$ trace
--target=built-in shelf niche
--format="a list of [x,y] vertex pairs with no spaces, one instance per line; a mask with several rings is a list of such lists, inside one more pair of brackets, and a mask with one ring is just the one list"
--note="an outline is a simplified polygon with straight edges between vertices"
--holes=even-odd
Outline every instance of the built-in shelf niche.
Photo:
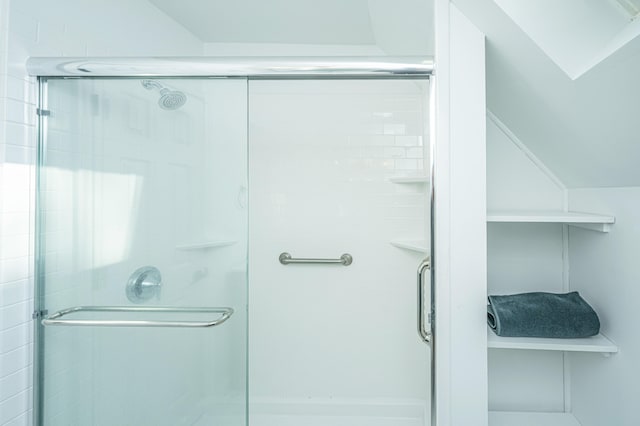
[[228,246],[232,245],[236,243],[236,241],[226,240],[208,240],[204,241],[201,241],[190,243],[181,244],[176,246],[176,250],[187,251],[202,250],[206,250]]
[[425,184],[429,182],[428,176],[422,175],[417,176],[404,176],[390,177],[389,180],[390,182],[398,184]]
[[530,211],[507,210],[503,211],[489,211],[487,214],[487,222],[492,223],[559,223],[584,228],[595,231],[604,232],[609,232],[611,225],[615,223],[615,217],[613,216],[595,214],[578,212],[552,211]]
[[492,349],[510,349],[533,350],[559,351],[582,352],[589,352],[606,354],[610,354],[618,352],[618,347],[602,334],[585,338],[566,339],[560,338],[541,338],[519,337],[505,337],[497,336],[492,330],[488,329],[488,347]]
[[389,243],[396,247],[416,252],[423,253],[428,253],[427,242],[424,240],[393,240]]

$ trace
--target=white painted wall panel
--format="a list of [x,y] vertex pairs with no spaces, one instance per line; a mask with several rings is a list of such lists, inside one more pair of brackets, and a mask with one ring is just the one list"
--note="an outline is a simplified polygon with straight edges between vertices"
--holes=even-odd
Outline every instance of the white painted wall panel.
[[620,347],[620,352],[608,358],[597,355],[571,354],[571,391],[573,412],[583,426],[617,425],[628,426],[640,424],[640,415],[637,409],[640,345],[637,335],[637,326],[640,322],[637,305],[640,296],[638,260],[640,249],[640,228],[638,220],[638,212],[640,208],[640,187],[571,190],[569,194],[569,204],[572,209],[589,211],[615,215],[616,221],[609,233],[603,234],[575,228],[570,229],[570,236],[571,289],[579,291],[594,308],[600,317],[602,333],[616,343]]
[[487,122],[487,206],[488,210],[562,210],[564,206],[564,190],[557,181],[539,167],[541,163],[528,156],[528,152],[522,151],[523,144],[501,123],[495,121],[498,119],[488,117]]
[[[437,114],[435,148],[435,204],[436,342],[438,425],[487,425],[487,351],[484,302],[486,294],[486,137],[484,75],[484,36],[458,9],[447,2],[437,2],[436,7],[436,22],[443,23],[436,32],[441,41],[436,44],[436,61],[440,66],[436,78]],[[441,81],[441,74],[448,74]]]

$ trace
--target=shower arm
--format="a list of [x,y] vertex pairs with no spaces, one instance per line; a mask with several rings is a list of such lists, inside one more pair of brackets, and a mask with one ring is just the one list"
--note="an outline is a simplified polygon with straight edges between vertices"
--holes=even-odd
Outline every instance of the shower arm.
[[155,90],[161,91],[165,87],[158,82],[154,80],[142,80],[141,84],[142,84],[145,89],[150,90],[157,89]]

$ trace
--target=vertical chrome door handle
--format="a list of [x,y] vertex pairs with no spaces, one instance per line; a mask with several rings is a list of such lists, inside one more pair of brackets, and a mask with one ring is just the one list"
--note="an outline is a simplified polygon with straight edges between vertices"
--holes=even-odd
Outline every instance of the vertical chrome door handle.
[[[424,291],[424,272],[430,269],[431,266],[430,257],[426,257],[419,265],[417,273],[417,297],[418,301],[417,318],[418,333],[423,341],[430,344],[432,343],[433,336],[432,332],[425,327],[425,314]],[[431,323],[431,314],[429,320]],[[432,303],[429,304],[431,307]]]

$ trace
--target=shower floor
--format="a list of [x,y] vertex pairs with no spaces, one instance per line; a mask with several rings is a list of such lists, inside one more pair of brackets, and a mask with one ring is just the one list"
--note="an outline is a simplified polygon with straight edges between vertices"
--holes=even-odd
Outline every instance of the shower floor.
[[256,416],[251,419],[251,426],[424,426],[422,419],[408,418],[386,418],[366,416],[301,416],[295,415],[291,416],[273,415],[267,415],[263,416]]
[[[423,420],[415,418],[400,418],[361,416],[314,416],[292,415],[255,415],[250,418],[250,426],[424,426]],[[200,418],[193,426],[233,426],[237,425],[237,418],[229,419],[218,416],[205,416]]]
[[[312,400],[312,402],[291,401],[287,403],[270,401],[255,403],[249,416],[249,426],[424,426],[427,416],[423,403],[415,400],[389,401],[343,401]],[[241,421],[236,413],[236,416],[225,415],[222,407],[218,405],[218,409],[214,411],[209,411],[200,416],[193,426],[237,426]]]

